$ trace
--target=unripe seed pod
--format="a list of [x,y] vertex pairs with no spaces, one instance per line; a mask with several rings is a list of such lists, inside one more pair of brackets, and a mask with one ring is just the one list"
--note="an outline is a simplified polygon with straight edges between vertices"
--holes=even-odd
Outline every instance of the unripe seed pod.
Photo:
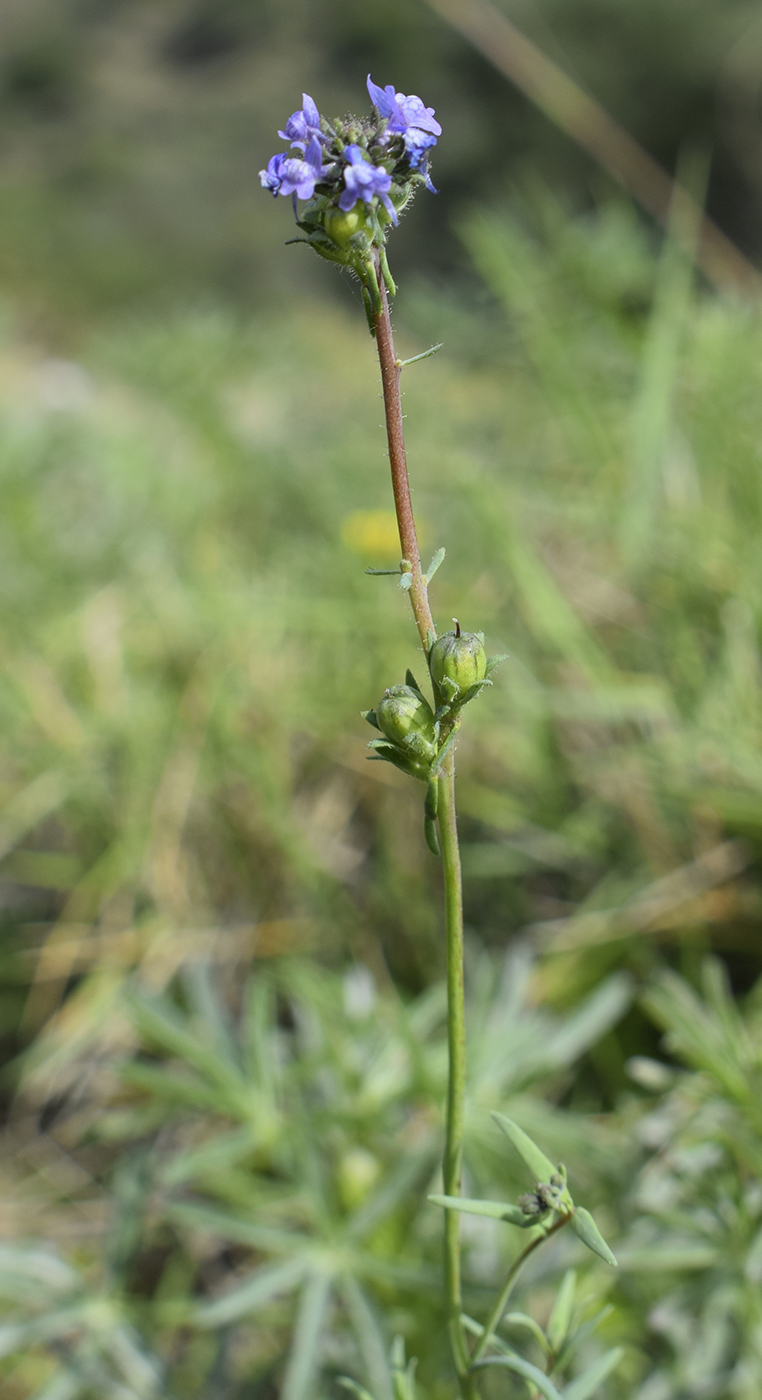
[[336,208],[331,208],[326,211],[324,222],[325,230],[331,239],[340,247],[347,248],[353,235],[367,231],[366,213],[359,199],[354,208],[346,212]]
[[448,681],[457,686],[459,694],[465,692],[472,686],[484,680],[486,676],[487,656],[482,640],[475,634],[461,631],[460,626],[456,621],[456,630],[444,633],[432,646],[429,658],[431,676],[437,686],[446,691]]
[[378,725],[387,738],[394,742],[403,744],[416,736],[427,745],[431,745],[432,755],[436,748],[433,712],[425,699],[408,685],[400,685],[388,689],[376,708],[375,712]]

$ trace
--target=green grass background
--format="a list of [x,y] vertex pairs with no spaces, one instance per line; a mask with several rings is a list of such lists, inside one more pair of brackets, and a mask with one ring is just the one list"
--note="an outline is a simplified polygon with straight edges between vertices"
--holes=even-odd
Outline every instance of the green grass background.
[[[156,1395],[129,1328],[163,1361],[171,1394],[245,1400],[278,1394],[294,1319],[285,1301],[242,1333],[199,1324],[194,1311],[269,1257],[251,1235],[262,1212],[333,1247],[377,1183],[395,1182],[386,1223],[369,1239],[371,1307],[387,1311],[388,1333],[365,1332],[347,1292],[335,1305],[357,1342],[328,1348],[326,1395],[342,1367],[366,1380],[394,1329],[420,1357],[426,1394],[449,1394],[438,1304],[423,1276],[438,1266],[438,1221],[419,1201],[437,1158],[442,1071],[440,870],[422,841],[422,789],[367,759],[362,711],[422,660],[408,604],[393,580],[364,574],[396,560],[377,364],[356,287],[281,242],[291,231],[287,201],[266,201],[254,182],[292,85],[360,97],[367,60],[379,82],[404,48],[404,85],[451,112],[452,145],[442,138],[441,203],[421,196],[390,250],[401,288],[393,319],[403,355],[443,340],[441,353],[403,372],[411,480],[426,553],[447,549],[431,595],[440,627],[454,615],[510,658],[469,713],[457,754],[474,1048],[473,1194],[523,1189],[483,1127],[490,1108],[507,1106],[564,1158],[631,1262],[616,1287],[588,1274],[592,1297],[615,1305],[603,1339],[628,1349],[610,1394],[656,1400],[698,1396],[709,1374],[719,1397],[758,1395],[758,1075],[762,808],[760,598],[762,320],[757,305],[708,291],[681,253],[524,116],[526,145],[502,131],[516,107],[424,19],[340,7],[227,8],[213,44],[204,11],[39,7],[4,30],[0,232],[3,303],[0,357],[0,990],[7,1120],[0,1159],[8,1203],[3,1238],[45,1240],[74,1270],[0,1256],[0,1282],[12,1330],[23,1274],[34,1307],[59,1317],[45,1289],[80,1311],[59,1333],[0,1331],[1,1400]],[[683,53],[677,4],[650,29],[617,90],[633,129],[651,138],[635,78],[658,47],[675,61],[658,89],[665,157],[706,110],[713,43],[729,53],[750,15],[705,7]],[[529,1285],[523,1307],[546,1318],[553,1274],[578,1259],[562,1252]],[[475,1310],[501,1251],[478,1237],[471,1244]],[[580,76],[599,72],[580,19],[565,55]],[[376,986],[373,1012],[354,1009],[346,969]],[[720,956],[745,1020],[712,972],[699,972],[709,952]],[[735,186],[738,235],[754,207],[751,177]],[[600,51],[621,53],[622,31],[610,5]],[[412,23],[433,84],[410,68]],[[541,41],[555,17],[550,5],[526,22]],[[268,1061],[287,1065],[282,1086],[264,1081]],[[507,948],[520,960],[503,982],[497,969]]]

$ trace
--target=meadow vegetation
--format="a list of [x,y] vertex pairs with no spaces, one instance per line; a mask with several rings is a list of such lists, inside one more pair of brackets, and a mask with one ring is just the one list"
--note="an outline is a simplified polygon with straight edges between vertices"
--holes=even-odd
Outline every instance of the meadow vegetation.
[[[61,357],[45,352],[6,315],[0,414],[2,648],[0,652],[0,845],[9,1108],[2,1158],[6,1245],[0,1253],[2,1400],[339,1395],[334,1378],[347,1371],[385,1400],[390,1333],[403,1336],[427,1396],[451,1394],[437,1290],[440,1216],[424,1197],[437,1186],[445,1060],[437,868],[422,842],[419,795],[386,765],[368,765],[360,711],[403,673],[418,639],[396,583],[363,571],[396,563],[374,355],[360,306],[303,298],[285,314],[236,315],[223,305],[110,322]],[[509,1111],[593,1198],[622,1266],[615,1278],[561,1236],[516,1298],[538,1347],[564,1347],[561,1322],[549,1323],[549,1284],[574,1269],[579,1308],[607,1314],[568,1361],[568,1375],[614,1344],[625,1354],[602,1394],[646,1400],[759,1396],[762,1238],[759,1002],[762,814],[760,604],[762,322],[756,307],[708,293],[669,241],[661,252],[625,203],[571,219],[546,191],[530,188],[519,204],[464,212],[457,232],[483,293],[469,301],[427,282],[401,294],[395,322],[405,351],[445,341],[441,354],[404,371],[410,467],[426,550],[448,550],[431,592],[437,623],[484,627],[490,649],[510,654],[458,747],[472,1034],[466,1194],[504,1197],[527,1186],[488,1112]],[[468,1288],[476,1311],[510,1244],[496,1221],[470,1223]]]

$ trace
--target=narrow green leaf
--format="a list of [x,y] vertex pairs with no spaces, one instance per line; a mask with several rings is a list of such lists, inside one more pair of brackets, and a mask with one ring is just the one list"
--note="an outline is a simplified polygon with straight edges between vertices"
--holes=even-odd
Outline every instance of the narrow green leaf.
[[528,1331],[534,1336],[541,1348],[546,1354],[550,1352],[551,1348],[548,1337],[536,1321],[528,1315],[521,1312],[511,1312],[504,1315],[501,1325],[508,1325],[522,1328]]
[[340,1376],[336,1378],[339,1385],[350,1392],[357,1396],[359,1400],[376,1400],[370,1393],[351,1378],[344,1376]]
[[439,351],[443,347],[443,343],[439,343],[429,348],[427,351],[402,361],[398,361],[398,365],[400,369],[423,360],[432,356]]
[[170,1159],[158,1175],[160,1179],[166,1186],[176,1186],[185,1182],[223,1172],[251,1154],[258,1141],[257,1136],[249,1124],[214,1137],[198,1146],[187,1150]]
[[426,844],[430,852],[436,857],[440,857],[441,853],[436,824],[430,817],[424,817],[424,832]]
[[[484,1333],[484,1327],[466,1314],[461,1314],[460,1320],[465,1330],[478,1338],[482,1337]],[[500,1336],[493,1332],[490,1337],[490,1345],[501,1354],[508,1355],[515,1355],[515,1349],[509,1346]]]
[[433,821],[436,819],[438,812],[438,783],[435,778],[431,778],[428,783],[425,801],[425,814],[427,818]]
[[617,1267],[617,1259],[603,1238],[590,1212],[580,1207],[576,1207],[571,1220],[572,1227],[579,1238],[589,1249],[613,1267]]
[[365,719],[370,725],[380,731],[380,726],[378,723],[375,710],[370,709],[365,711],[361,711],[361,717]]
[[287,1292],[298,1285],[308,1269],[308,1260],[302,1256],[254,1270],[234,1288],[224,1295],[197,1308],[193,1320],[198,1325],[205,1328],[223,1326],[263,1306],[279,1294]]
[[231,1026],[230,1020],[208,963],[202,959],[194,959],[184,965],[181,975],[191,1014],[188,1029],[202,1041],[209,1037],[212,1051],[237,1079],[242,1071],[239,1048]]
[[387,1358],[387,1345],[372,1305],[362,1289],[351,1275],[345,1275],[340,1282],[340,1289],[358,1345],[368,1380],[375,1400],[393,1400],[392,1387]]
[[549,1319],[547,1329],[548,1337],[554,1352],[558,1353],[568,1333],[576,1294],[576,1271],[568,1270],[565,1274],[557,1294]]
[[167,1218],[180,1224],[203,1230],[225,1239],[251,1245],[255,1248],[281,1254],[292,1254],[308,1250],[313,1244],[311,1237],[301,1232],[277,1229],[238,1217],[218,1209],[188,1202],[169,1202],[165,1212]]
[[332,1282],[330,1274],[320,1271],[312,1274],[302,1292],[292,1343],[281,1389],[281,1400],[308,1400],[315,1390],[315,1381],[319,1367],[320,1349],[324,1328],[325,1317],[329,1302]]
[[494,1366],[498,1366],[507,1368],[531,1382],[547,1400],[565,1400],[547,1376],[538,1368],[517,1355],[501,1355],[491,1357],[476,1363],[472,1369],[476,1370]]
[[613,1306],[609,1304],[600,1309],[594,1316],[575,1328],[567,1336],[560,1351],[557,1356],[556,1364],[559,1369],[563,1369],[567,1365],[570,1358],[596,1329],[602,1320],[610,1315],[614,1311]]
[[549,1183],[552,1177],[558,1173],[558,1169],[533,1141],[513,1120],[498,1112],[493,1112],[492,1117],[510,1139],[513,1145],[533,1175],[533,1181]]
[[564,1392],[564,1400],[587,1400],[620,1362],[624,1354],[624,1348],[618,1347],[612,1349],[599,1358],[580,1376],[567,1386]]
[[429,1203],[464,1213],[502,1220],[522,1228],[527,1228],[538,1223],[538,1216],[527,1216],[516,1204],[432,1194],[427,1197]]
[[446,551],[444,547],[440,547],[435,554],[426,573],[426,583],[429,584],[440,566],[444,560]]

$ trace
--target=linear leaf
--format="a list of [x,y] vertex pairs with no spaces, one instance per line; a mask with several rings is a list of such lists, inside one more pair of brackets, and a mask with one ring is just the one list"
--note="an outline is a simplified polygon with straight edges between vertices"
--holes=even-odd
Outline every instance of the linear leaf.
[[538,1216],[529,1216],[514,1204],[433,1194],[427,1196],[429,1203],[459,1212],[501,1220],[525,1228],[538,1223]]
[[340,1376],[336,1378],[338,1383],[346,1390],[358,1397],[358,1400],[376,1400],[365,1388],[361,1386],[350,1377]]
[[593,1252],[613,1267],[617,1266],[616,1258],[601,1234],[591,1214],[583,1208],[577,1207],[571,1219],[572,1228],[583,1243]]
[[292,1345],[281,1390],[281,1400],[306,1400],[313,1392],[315,1379],[319,1365],[319,1354],[325,1316],[329,1301],[332,1279],[326,1271],[314,1272],[303,1289],[293,1337]]
[[535,1182],[549,1182],[558,1169],[542,1151],[514,1121],[501,1113],[494,1112],[492,1116],[509,1138],[531,1172]]
[[509,1369],[533,1383],[536,1388],[548,1400],[565,1400],[547,1376],[538,1368],[517,1355],[500,1355],[477,1362],[473,1368],[474,1370],[494,1366],[500,1366]]
[[341,1279],[340,1288],[358,1344],[369,1384],[375,1400],[392,1400],[392,1389],[387,1358],[388,1348],[372,1306],[364,1292],[350,1274]]
[[532,1333],[543,1351],[547,1354],[551,1349],[548,1338],[535,1320],[528,1315],[521,1312],[511,1312],[504,1315],[501,1325],[508,1325],[522,1328]]
[[307,1250],[313,1245],[312,1238],[302,1232],[281,1230],[243,1219],[214,1208],[187,1202],[172,1202],[166,1209],[166,1217],[180,1223],[216,1234],[223,1238],[251,1245],[255,1248],[280,1253],[294,1253]]
[[279,1294],[290,1291],[302,1280],[309,1266],[308,1260],[302,1255],[277,1264],[261,1267],[248,1274],[244,1280],[226,1294],[198,1308],[193,1319],[201,1327],[215,1327],[225,1325],[263,1306]]
[[556,1297],[547,1326],[548,1337],[555,1353],[558,1352],[569,1330],[576,1291],[576,1274],[574,1270],[568,1270],[564,1276]]
[[624,1348],[618,1347],[612,1349],[599,1358],[580,1376],[567,1386],[564,1392],[564,1400],[587,1400],[608,1375],[614,1370],[621,1360],[624,1354]]

